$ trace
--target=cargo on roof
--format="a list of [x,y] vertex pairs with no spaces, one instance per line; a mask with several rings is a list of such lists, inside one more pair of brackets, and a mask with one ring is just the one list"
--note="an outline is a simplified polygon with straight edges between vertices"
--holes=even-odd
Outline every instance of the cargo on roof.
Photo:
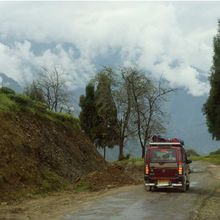
[[184,145],[184,141],[182,139],[176,138],[163,138],[159,136],[154,135],[152,138],[152,141],[148,144],[153,145],[164,145],[162,144],[171,145],[182,145],[182,146]]

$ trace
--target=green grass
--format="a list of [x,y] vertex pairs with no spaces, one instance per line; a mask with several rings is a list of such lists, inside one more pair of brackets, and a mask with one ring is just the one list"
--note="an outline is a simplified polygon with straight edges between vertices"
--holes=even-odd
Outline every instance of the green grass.
[[80,182],[77,186],[76,184],[76,187],[74,187],[75,192],[79,192],[77,193],[82,192],[89,191],[90,188],[88,184],[84,182]]
[[[192,159],[192,161],[205,161],[218,165],[220,165],[220,152],[219,154],[217,150],[216,152],[218,153],[213,152],[209,155],[207,156],[192,156],[188,159]],[[133,157],[126,160],[121,161],[118,163],[125,164],[139,166],[144,165],[144,159],[142,158],[133,158]]]
[[75,118],[71,115],[66,113],[60,112],[62,113],[54,112],[48,112],[48,116],[49,116],[51,120],[62,122],[64,125],[68,125],[75,129],[80,129],[80,122],[78,118]]
[[204,161],[212,163],[218,165],[220,165],[220,154],[211,154],[213,155],[203,156],[192,157],[190,158],[194,161]]
[[44,170],[43,174],[42,172],[42,180],[40,180],[40,184],[35,190],[35,194],[43,194],[56,191],[65,190],[70,188],[71,187],[71,183],[70,183],[66,180],[55,173],[55,172],[47,170]]
[[51,112],[53,111],[48,110],[46,104],[43,103],[38,101],[33,100],[29,97],[25,95],[21,94],[17,94],[3,90],[2,92],[0,89],[0,111],[2,112],[19,113],[24,114],[28,112],[38,116],[42,118],[44,118],[54,122],[62,124],[65,126],[75,129],[79,130],[80,126],[79,119],[76,118],[69,114],[65,113]]
[[5,111],[3,112],[7,111],[11,111],[9,110],[16,108],[16,106],[15,102],[10,99],[8,95],[4,94],[1,94],[0,92],[0,111]]

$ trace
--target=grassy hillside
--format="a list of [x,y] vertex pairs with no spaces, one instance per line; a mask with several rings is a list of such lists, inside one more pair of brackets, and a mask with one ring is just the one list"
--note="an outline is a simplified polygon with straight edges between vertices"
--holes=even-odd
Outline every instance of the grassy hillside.
[[34,101],[25,96],[15,94],[11,91],[0,90],[0,153],[1,157],[0,162],[0,201],[4,201],[9,198],[14,199],[18,199],[29,193],[39,193],[62,189],[68,186],[82,176],[92,171],[96,170],[105,166],[105,163],[89,140],[80,129],[78,120],[70,115],[61,113],[56,113],[48,111],[45,105],[39,102]]

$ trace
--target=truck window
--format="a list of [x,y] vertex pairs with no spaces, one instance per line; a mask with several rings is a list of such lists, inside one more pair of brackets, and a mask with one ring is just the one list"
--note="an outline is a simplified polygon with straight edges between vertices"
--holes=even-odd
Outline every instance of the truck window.
[[174,149],[152,149],[151,152],[151,160],[149,161],[154,162],[175,162],[177,161],[176,150]]

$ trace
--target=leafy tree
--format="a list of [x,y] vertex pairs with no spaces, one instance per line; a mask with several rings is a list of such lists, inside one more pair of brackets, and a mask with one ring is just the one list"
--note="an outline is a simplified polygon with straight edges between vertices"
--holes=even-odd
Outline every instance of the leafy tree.
[[213,64],[211,70],[211,74],[209,78],[211,87],[208,99],[207,100],[203,107],[203,111],[206,116],[207,124],[209,132],[212,134],[213,139],[220,140],[220,19],[218,22],[218,30],[217,34],[214,38],[213,44],[214,48]]
[[97,120],[97,116],[95,104],[95,92],[94,85],[91,83],[89,83],[86,87],[86,94],[81,96],[80,97],[80,102],[79,104],[81,108],[80,117],[79,115],[80,121],[80,123],[81,127],[88,136],[93,143],[96,138],[95,134],[97,133],[96,128]]
[[96,78],[97,84],[98,82],[95,94],[95,100],[97,116],[96,123],[96,139],[95,141],[96,145],[104,149],[104,157],[105,159],[106,151],[106,147],[113,147],[118,143],[117,126],[117,110],[115,104],[113,100],[111,88],[112,82],[111,76],[109,74],[108,69],[104,69],[99,73],[97,74]]
[[162,104],[166,101],[166,95],[176,89],[167,88],[162,86],[162,81],[160,81],[158,85],[144,75],[145,74],[134,68],[123,68],[116,71],[111,68],[105,68],[101,72],[97,74],[94,83],[97,82],[96,92],[93,85],[87,85],[86,91],[86,96],[81,96],[80,101],[80,105],[82,109],[80,116],[81,122],[81,126],[85,131],[96,146],[104,148],[104,157],[105,155],[105,147],[112,147],[115,145],[119,145],[119,154],[118,159],[120,160],[124,159],[124,151],[125,141],[130,137],[137,136],[139,140],[142,150],[142,157],[144,156],[146,143],[153,134],[165,132],[165,128],[164,124],[165,114],[162,108]]

